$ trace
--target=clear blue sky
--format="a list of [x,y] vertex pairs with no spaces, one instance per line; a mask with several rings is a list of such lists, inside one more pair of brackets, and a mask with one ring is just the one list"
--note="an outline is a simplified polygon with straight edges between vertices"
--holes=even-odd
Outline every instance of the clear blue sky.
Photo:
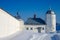
[[18,11],[22,19],[26,20],[27,18],[32,17],[33,17],[33,14],[37,14],[37,17],[39,17],[43,19],[45,19],[45,15],[47,10],[51,7],[53,11],[54,10],[57,16],[57,22],[59,22],[60,24],[60,0],[0,0],[0,8],[2,8],[8,12],[12,15],[15,16]]

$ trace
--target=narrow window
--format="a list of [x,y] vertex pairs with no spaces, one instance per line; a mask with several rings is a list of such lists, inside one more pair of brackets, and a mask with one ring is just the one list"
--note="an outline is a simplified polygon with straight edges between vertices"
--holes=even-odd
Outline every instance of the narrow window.
[[30,28],[25,28],[28,30]]
[[33,28],[30,29],[33,30]]

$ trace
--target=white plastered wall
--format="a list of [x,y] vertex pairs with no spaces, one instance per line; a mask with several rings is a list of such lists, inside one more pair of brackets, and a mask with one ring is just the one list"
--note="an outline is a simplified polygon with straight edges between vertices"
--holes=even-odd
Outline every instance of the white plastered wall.
[[47,25],[46,28],[46,32],[55,32],[56,30],[56,15],[54,14],[47,14],[46,17],[46,21]]
[[39,30],[35,29],[39,27],[44,28],[44,30],[41,30],[42,33],[45,33],[45,27],[47,25],[25,25],[25,28],[29,28],[30,29],[28,30],[32,30],[30,28],[33,28],[34,29],[31,31],[35,32],[39,32],[37,31]]
[[[22,27],[20,26],[24,24],[21,24],[22,23],[10,15],[6,12],[1,9],[0,9],[0,39],[1,37],[5,37],[10,35],[18,31],[22,31]],[[21,25],[20,24],[21,24]]]

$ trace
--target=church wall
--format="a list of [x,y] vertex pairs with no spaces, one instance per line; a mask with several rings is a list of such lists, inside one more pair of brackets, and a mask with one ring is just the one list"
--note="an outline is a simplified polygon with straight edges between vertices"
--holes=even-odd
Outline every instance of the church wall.
[[[24,24],[19,23],[21,22],[17,20],[6,12],[1,9],[0,10],[0,38],[3,37],[9,36],[10,35],[18,31],[22,31],[21,26],[22,25]],[[21,25],[20,26],[20,24],[21,24]]]
[[56,15],[54,14],[47,14],[46,17],[46,21],[47,25],[46,28],[46,32],[55,32],[56,30]]
[[52,21],[52,32],[55,32],[56,30],[56,15],[51,15]]
[[46,14],[46,21],[47,25],[46,28],[46,32],[50,32],[51,31],[51,27],[52,26],[51,22],[52,24],[51,19],[51,15],[50,14]]
[[[44,28],[44,30],[41,30],[42,33],[45,32],[45,27],[46,25],[25,25],[25,28],[28,28],[28,30],[31,30],[32,27],[33,32],[38,32],[38,30],[37,29],[38,27],[41,27]],[[27,30],[27,29],[26,30]]]
[[24,30],[25,28],[24,22],[21,18],[19,21],[20,26],[20,30]]

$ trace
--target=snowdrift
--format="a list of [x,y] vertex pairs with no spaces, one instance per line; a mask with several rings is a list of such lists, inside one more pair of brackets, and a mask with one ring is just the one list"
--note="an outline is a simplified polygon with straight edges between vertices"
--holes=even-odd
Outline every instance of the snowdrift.
[[25,31],[27,30],[20,32],[19,31],[17,32],[16,33],[4,38],[0,38],[0,40],[60,40],[60,33],[54,33],[52,34],[48,33],[50,34],[44,33],[35,33],[31,31]]

